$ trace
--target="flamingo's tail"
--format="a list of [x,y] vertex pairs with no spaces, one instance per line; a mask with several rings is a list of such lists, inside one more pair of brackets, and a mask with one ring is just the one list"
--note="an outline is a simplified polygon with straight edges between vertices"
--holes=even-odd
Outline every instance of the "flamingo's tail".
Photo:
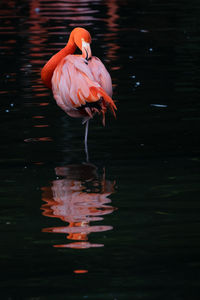
[[107,110],[107,107],[109,107],[111,111],[115,118],[116,118],[116,115],[115,110],[117,110],[117,108],[114,102],[110,96],[100,87],[91,87],[90,90],[94,96],[95,94],[99,97],[97,98],[102,98],[101,107],[101,112],[103,116],[103,120],[102,120],[104,127],[105,125],[105,114]]

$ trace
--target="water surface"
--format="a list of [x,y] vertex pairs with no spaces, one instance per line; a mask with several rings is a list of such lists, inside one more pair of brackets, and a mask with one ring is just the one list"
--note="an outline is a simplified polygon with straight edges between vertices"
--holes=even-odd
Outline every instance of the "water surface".
[[[1,100],[0,104],[1,124],[0,162],[1,166],[0,196],[1,262],[1,299],[142,299],[199,299],[200,262],[199,257],[200,245],[199,162],[199,67],[199,20],[200,6],[198,1],[167,1],[155,0],[139,1],[127,0],[91,1],[87,0],[55,1],[37,0],[3,1],[0,5]],[[116,121],[111,115],[107,115],[105,129],[98,118],[91,122],[88,142],[90,162],[86,163],[83,140],[85,132],[80,120],[70,118],[57,106],[50,92],[41,83],[40,70],[51,55],[65,46],[71,30],[78,25],[89,30],[93,38],[92,52],[102,60],[111,74],[116,102],[118,108]]]

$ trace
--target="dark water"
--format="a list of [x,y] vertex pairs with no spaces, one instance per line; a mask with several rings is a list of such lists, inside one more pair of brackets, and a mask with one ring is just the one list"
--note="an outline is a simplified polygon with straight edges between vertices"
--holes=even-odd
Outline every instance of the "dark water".
[[[1,167],[0,196],[0,219],[1,241],[0,252],[1,266],[0,299],[27,299],[32,300],[65,299],[199,299],[200,285],[200,227],[199,176],[200,152],[199,142],[200,108],[199,99],[200,5],[198,1],[167,1],[155,0],[147,1],[121,0],[95,1],[84,0],[58,1],[34,0],[26,1],[2,0],[0,6],[0,48],[1,64],[0,73],[1,97],[0,106],[1,126],[0,161]],[[110,72],[113,80],[114,94],[118,108],[117,121],[107,114],[107,124],[105,129],[98,118],[90,123],[89,142],[90,164],[86,164],[83,141],[84,129],[80,120],[70,118],[56,105],[51,94],[40,82],[40,70],[49,57],[64,46],[72,29],[78,25],[90,30],[93,39],[92,48],[93,54],[101,58]]]

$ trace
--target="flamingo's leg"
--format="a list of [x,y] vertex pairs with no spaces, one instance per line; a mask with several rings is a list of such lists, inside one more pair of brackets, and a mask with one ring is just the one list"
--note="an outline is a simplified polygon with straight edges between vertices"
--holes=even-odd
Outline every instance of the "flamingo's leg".
[[86,160],[88,163],[89,161],[88,146],[87,143],[88,134],[89,122],[89,118],[86,122],[85,129],[85,141],[84,139],[85,146]]

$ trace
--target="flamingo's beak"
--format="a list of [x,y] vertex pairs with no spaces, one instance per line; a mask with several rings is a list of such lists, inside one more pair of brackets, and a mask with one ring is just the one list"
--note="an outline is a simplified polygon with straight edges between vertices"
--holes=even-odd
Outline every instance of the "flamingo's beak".
[[91,59],[92,54],[91,52],[90,43],[88,43],[83,40],[82,41],[82,54],[83,58],[87,60],[87,61]]

